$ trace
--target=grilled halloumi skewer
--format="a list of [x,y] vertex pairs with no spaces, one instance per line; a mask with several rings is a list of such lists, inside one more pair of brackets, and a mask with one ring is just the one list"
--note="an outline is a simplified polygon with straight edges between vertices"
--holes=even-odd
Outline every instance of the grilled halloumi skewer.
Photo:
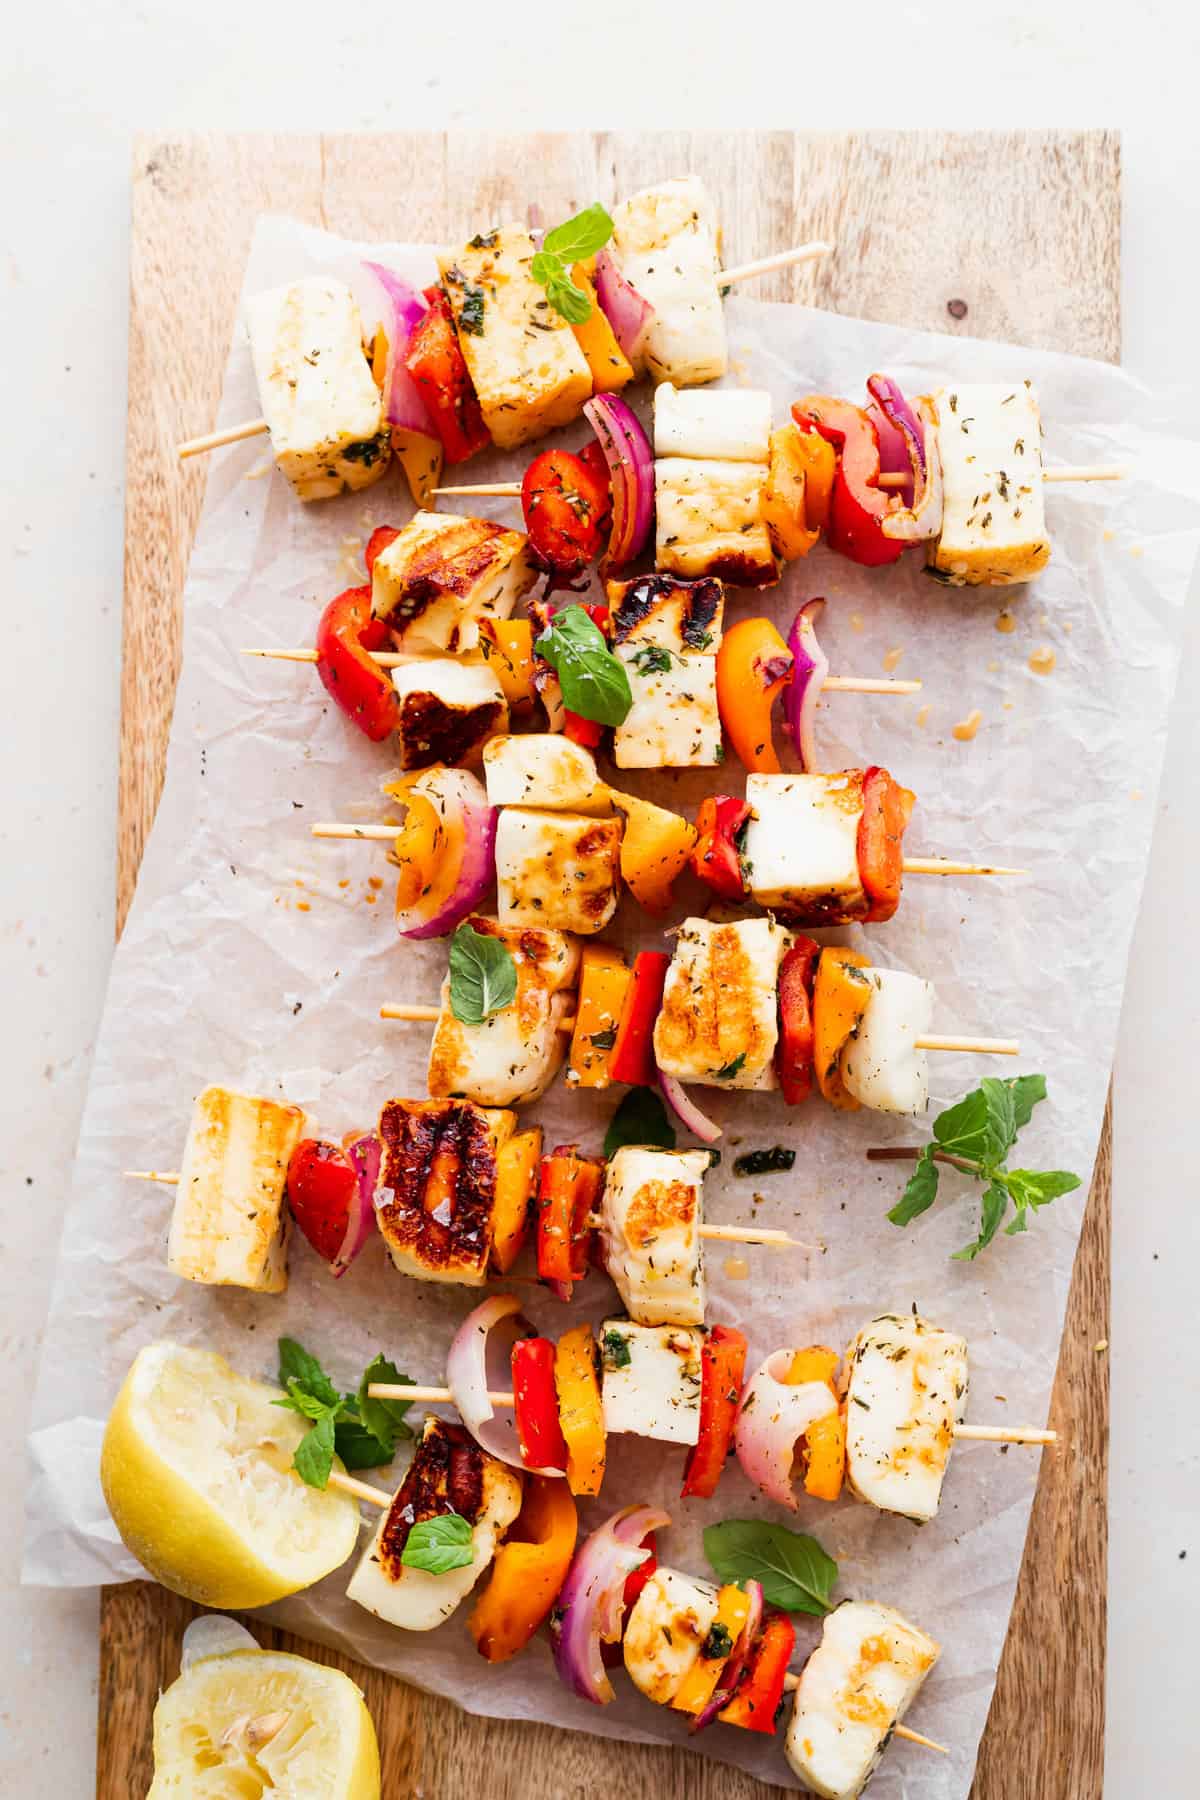
[[392,1261],[400,1272],[427,1280],[482,1286],[486,1280],[492,1246],[498,1160],[515,1127],[515,1115],[509,1111],[483,1109],[464,1101],[391,1099],[383,1105],[377,1127],[382,1151],[375,1200],[376,1222]]
[[569,1040],[561,1025],[571,1007],[580,958],[578,941],[564,933],[532,926],[508,927],[476,914],[466,922],[478,933],[496,938],[510,951],[516,971],[517,989],[513,1003],[490,1014],[479,1024],[468,1024],[454,1017],[449,973],[444,979],[440,997],[440,1011],[430,1050],[427,1085],[433,1099],[469,1094],[478,1105],[507,1107],[531,1102],[543,1094],[561,1066]]
[[690,387],[722,377],[729,367],[723,304],[719,288],[718,226],[715,207],[698,177],[675,178],[637,193],[613,208],[612,252],[624,276],[656,313],[647,330],[643,353],[644,364],[655,382],[670,381]]
[[768,586],[778,580],[779,566],[761,507],[770,469],[770,397],[765,391],[732,389],[702,392],[680,392],[667,383],[655,392],[655,453],[656,563],[661,571],[691,579],[710,576],[744,586]]
[[702,1211],[702,1182],[711,1160],[707,1150],[671,1151],[639,1146],[622,1146],[608,1161],[600,1215],[605,1265],[633,1321],[659,1325],[701,1325],[704,1320],[706,1297],[700,1230]]
[[167,1247],[168,1267],[176,1276],[203,1284],[237,1286],[264,1293],[280,1293],[287,1287],[287,1253],[290,1219],[284,1202],[288,1161],[307,1128],[306,1113],[299,1107],[213,1085],[197,1096],[179,1173]]
[[950,585],[1007,585],[1031,580],[1049,561],[1050,547],[1045,520],[1042,430],[1036,394],[1029,381],[1012,384],[974,384],[940,389],[932,398],[937,417],[937,445],[941,465],[943,505],[940,536],[930,546],[929,563],[931,570]]
[[537,579],[524,534],[484,520],[420,510],[375,559],[372,574],[372,612],[390,626],[399,650],[418,655],[478,650],[483,619],[508,619],[517,601],[531,589]]
[[626,668],[632,695],[631,709],[613,733],[613,761],[621,768],[717,766],[724,754],[716,687],[716,659],[722,636],[724,595],[721,583],[711,577],[689,583],[659,574],[607,584],[615,656]]
[[772,919],[755,919],[723,924],[692,917],[679,926],[654,1034],[654,1052],[660,1070],[682,1082],[726,1088],[766,1090],[777,1086],[774,1056],[778,1036],[777,988],[780,963],[790,940],[786,931]]
[[846,1480],[853,1494],[881,1510],[898,1513],[919,1523],[934,1518],[957,1426],[965,1419],[969,1377],[966,1340],[916,1315],[880,1315],[860,1331],[846,1352]]

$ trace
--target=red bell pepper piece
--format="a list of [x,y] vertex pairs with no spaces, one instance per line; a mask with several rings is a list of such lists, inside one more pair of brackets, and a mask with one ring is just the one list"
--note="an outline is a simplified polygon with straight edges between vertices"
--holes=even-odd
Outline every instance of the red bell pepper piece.
[[736,837],[751,814],[752,808],[742,799],[730,796],[714,796],[705,799],[698,811],[695,823],[699,835],[689,860],[694,873],[722,898],[738,902],[746,896]]
[[795,1627],[785,1613],[771,1612],[767,1617],[750,1655],[738,1687],[733,1697],[718,1716],[723,1721],[758,1733],[774,1734],[776,1714],[783,1696],[784,1684],[795,1642]]
[[304,1139],[295,1147],[288,1165],[286,1184],[288,1205],[298,1228],[325,1263],[334,1263],[345,1237],[351,1208],[356,1195],[358,1177],[354,1167],[339,1145],[324,1140]]
[[375,561],[378,557],[400,534],[400,529],[389,526],[379,526],[374,529],[366,545],[364,553],[364,561],[368,578],[372,578]]
[[880,461],[878,433],[866,411],[841,398],[810,394],[793,406],[793,417],[804,430],[812,426],[839,452],[826,537],[830,548],[863,566],[881,566],[898,560],[905,546],[902,541],[885,538],[880,521],[900,503],[896,496],[879,487]]
[[511,1361],[516,1424],[521,1458],[527,1468],[538,1470],[555,1469],[565,1471],[567,1464],[567,1449],[561,1428],[554,1376],[555,1344],[546,1337],[519,1339],[513,1346]]
[[657,1569],[656,1540],[655,1532],[650,1532],[642,1541],[642,1548],[649,1548],[650,1554],[627,1578],[623,1590],[623,1599],[626,1612],[635,1604],[644,1587]]
[[903,873],[903,836],[915,804],[915,795],[895,782],[886,769],[874,765],[865,772],[863,787],[863,811],[858,825],[857,852],[860,878],[870,901],[870,909],[866,916],[868,922],[884,922],[894,917],[900,899]]
[[698,1442],[688,1455],[681,1497],[712,1498],[731,1447],[736,1412],[742,1389],[748,1341],[739,1330],[716,1325],[707,1333],[702,1350],[702,1380]]
[[610,1079],[634,1086],[653,1086],[658,1077],[653,1047],[654,1025],[661,1007],[666,976],[671,959],[667,953],[649,951],[636,954],[609,1062]]
[[561,1146],[543,1160],[539,1179],[537,1249],[538,1276],[554,1285],[563,1300],[570,1300],[573,1285],[587,1276],[590,1227],[586,1224],[598,1197],[604,1166],[580,1157],[574,1146]]
[[[602,549],[611,505],[608,470],[600,453],[601,471],[594,468],[595,459],[561,450],[542,452],[528,466],[522,482],[522,506],[531,549],[538,566],[567,581],[580,573]],[[598,443],[587,448],[599,453]]]
[[416,383],[442,443],[447,463],[458,464],[492,443],[456,334],[450,305],[442,289],[435,285],[424,292],[430,308],[413,330],[404,364]]
[[319,621],[316,638],[317,668],[322,683],[337,705],[373,742],[383,741],[396,729],[399,718],[399,699],[386,671],[372,660],[369,651],[384,648],[390,640],[386,622],[371,615],[371,587],[365,586],[345,590],[328,604]]
[[778,986],[780,1033],[776,1057],[781,1094],[787,1105],[799,1105],[808,1098],[812,1090],[814,1058],[813,987],[816,962],[820,954],[820,946],[808,936],[799,935],[782,958]]

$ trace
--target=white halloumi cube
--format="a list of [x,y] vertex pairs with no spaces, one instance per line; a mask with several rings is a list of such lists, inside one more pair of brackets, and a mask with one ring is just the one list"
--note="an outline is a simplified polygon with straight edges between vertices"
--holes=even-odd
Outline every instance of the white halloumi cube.
[[513,1002],[474,1025],[457,1020],[451,1009],[449,975],[442,983],[439,1015],[430,1050],[427,1080],[430,1097],[464,1097],[481,1106],[506,1107],[530,1102],[544,1094],[561,1065],[570,1040],[560,1023],[572,1008],[580,955],[578,942],[561,932],[540,927],[507,928],[490,919],[475,915],[467,921],[478,933],[496,938],[510,951],[516,971],[517,991]]
[[719,1591],[713,1584],[660,1565],[644,1584],[626,1622],[623,1640],[624,1665],[635,1686],[651,1700],[661,1705],[669,1704],[698,1660],[718,1613]]
[[889,1606],[867,1601],[846,1601],[824,1619],[821,1641],[801,1671],[785,1743],[787,1762],[807,1790],[825,1800],[858,1800],[892,1735],[939,1656],[941,1646]]
[[956,1426],[965,1416],[969,1379],[966,1341],[916,1315],[881,1315],[863,1328],[846,1352],[846,1468],[848,1485],[859,1498],[882,1510],[924,1522],[935,1516]]
[[678,928],[654,1035],[654,1053],[661,1071],[683,1082],[737,1089],[770,1089],[778,1085],[773,1058],[778,1037],[777,992],[779,965],[790,940],[786,931],[772,919],[752,919],[720,923],[692,916]]
[[[431,1416],[426,1419],[422,1438],[402,1484],[378,1524],[347,1589],[348,1597],[390,1624],[411,1631],[431,1631],[450,1617],[493,1559],[497,1547],[520,1510],[523,1488],[521,1474],[485,1452],[462,1429]],[[404,1549],[414,1524],[454,1512],[470,1520],[472,1559],[469,1564],[438,1574],[402,1563]]]
[[392,1098],[382,1105],[376,1126],[382,1154],[374,1199],[376,1224],[392,1263],[402,1273],[423,1280],[479,1287],[487,1280],[493,1241],[499,1155],[512,1136],[517,1117],[511,1111],[486,1109],[455,1095],[427,1100]]
[[928,1054],[915,1041],[928,1033],[932,1025],[935,994],[932,983],[904,971],[872,967],[862,972],[871,990],[869,1002],[840,1058],[840,1071],[845,1087],[862,1105],[883,1112],[911,1115],[923,1113],[929,1104]]
[[718,226],[715,205],[697,176],[669,180],[633,195],[613,208],[612,252],[624,276],[656,313],[646,333],[643,354],[645,364],[654,381],[671,381],[680,386],[697,386],[725,375],[729,364],[723,304],[719,286]]
[[700,1227],[702,1222],[702,1182],[711,1160],[707,1150],[673,1151],[625,1144],[608,1161],[600,1215],[605,1265],[632,1320],[647,1325],[703,1325],[706,1299]]
[[514,223],[476,236],[458,251],[438,258],[442,282],[453,312],[458,340],[488,429],[498,448],[512,449],[575,419],[593,391],[590,367],[567,320],[550,305],[545,288],[533,280],[530,270],[536,249],[527,229]]
[[598,818],[570,812],[554,812],[509,806],[501,810],[496,832],[495,853],[499,922],[505,926],[524,925],[544,926],[581,935],[592,935],[604,928],[615,911],[619,900],[619,864],[622,823],[620,817]]
[[182,1161],[168,1238],[167,1265],[176,1276],[207,1285],[232,1285],[263,1293],[280,1293],[287,1287],[287,1251],[290,1223],[285,1194],[288,1163],[307,1126],[306,1114],[300,1107],[212,1085],[197,1096]]
[[654,449],[657,458],[675,457],[769,463],[771,432],[771,397],[768,391],[739,388],[680,390],[666,381],[654,391]]
[[753,812],[742,833],[742,869],[747,889],[758,905],[813,924],[865,917],[870,905],[859,873],[858,834],[863,812],[863,771],[855,770],[828,774],[751,774],[746,779],[745,797]]
[[494,738],[483,751],[484,775],[489,803],[494,806],[523,806],[554,811],[560,810],[595,815],[609,815],[613,810],[607,787],[600,778],[592,752],[557,733],[532,733]]
[[360,313],[349,286],[330,278],[314,276],[251,297],[246,304],[246,324],[263,415],[268,424],[276,462],[301,500],[314,500],[368,487],[383,474],[390,456],[390,434],[382,413],[381,396],[364,353]]
[[614,732],[612,757],[619,768],[715,766],[723,760],[722,734],[716,694],[716,655],[721,643],[724,597],[722,584],[713,577],[691,582],[656,574],[606,584],[616,656],[627,670],[632,698],[630,710]]
[[372,612],[391,627],[400,650],[415,655],[478,650],[483,620],[509,618],[517,601],[533,587],[538,575],[530,561],[526,536],[488,521],[451,514],[419,511],[375,560],[372,575]]
[[396,736],[402,770],[424,769],[434,764],[468,766],[478,763],[484,744],[497,734],[507,732],[509,720],[507,703],[499,681],[487,663],[460,658],[430,656],[399,665],[391,676],[400,703]]
[[1041,423],[1036,394],[1030,382],[974,384],[942,389],[934,397],[943,492],[942,532],[930,552],[930,568],[950,585],[1005,585],[1029,581],[1049,562],[1050,548],[1045,519]]
[[780,570],[768,529],[761,515],[762,494],[768,473],[768,463],[673,457],[655,460],[656,562],[660,570],[689,578],[712,576],[735,585],[755,588],[776,584]]
[[699,1437],[703,1331],[674,1325],[647,1326],[624,1319],[612,1319],[601,1324],[602,1401],[606,1433],[631,1433],[661,1441],[694,1445]]

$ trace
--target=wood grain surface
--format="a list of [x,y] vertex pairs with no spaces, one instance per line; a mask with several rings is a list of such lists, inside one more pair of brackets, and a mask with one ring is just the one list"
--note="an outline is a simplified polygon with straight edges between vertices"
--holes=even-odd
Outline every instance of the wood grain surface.
[[[180,655],[182,591],[203,494],[203,468],[175,462],[173,443],[210,428],[218,400],[244,262],[258,213],[281,212],[356,237],[448,242],[537,198],[549,219],[689,168],[701,173],[719,201],[729,264],[818,235],[837,244],[836,257],[756,283],[754,293],[918,328],[1007,339],[1116,361],[1119,357],[1119,140],[1114,132],[677,134],[226,136],[139,140],[134,147],[122,739],[119,795],[118,920],[124,922],[159,794]],[[1012,1622],[972,1793],[974,1800],[1098,1800],[1102,1794],[1108,1382],[1098,1342],[1108,1337],[1110,1137],[1107,1120],[1070,1294],[1050,1419],[1064,1436],[1043,1465]],[[697,1756],[484,1719],[254,1623],[262,1640],[341,1664],[361,1681],[380,1731],[386,1800],[539,1800],[604,1792],[669,1800],[752,1800],[774,1791]],[[151,1782],[151,1715],[158,1691],[177,1675],[180,1631],[196,1609],[148,1582],[103,1590],[97,1800],[137,1800]]]

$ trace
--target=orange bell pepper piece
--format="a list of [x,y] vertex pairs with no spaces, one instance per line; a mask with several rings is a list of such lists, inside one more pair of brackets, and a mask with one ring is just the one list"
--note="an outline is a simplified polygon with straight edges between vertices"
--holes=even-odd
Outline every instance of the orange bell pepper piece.
[[607,317],[598,302],[593,281],[595,262],[590,260],[573,266],[571,276],[574,285],[586,293],[592,303],[592,310],[587,319],[571,328],[592,374],[593,388],[596,393],[617,392],[634,378],[634,370],[624,353]]
[[833,445],[821,436],[813,419],[804,413],[801,406],[793,406],[793,415],[799,439],[793,447],[797,458],[803,463],[805,479],[805,518],[807,527],[819,532],[828,529],[834,483],[837,467],[837,452]]
[[831,1411],[812,1423],[797,1450],[803,1469],[803,1489],[811,1497],[832,1501],[839,1497],[844,1480],[846,1435],[844,1414],[837,1403],[835,1377],[840,1358],[837,1351],[822,1345],[795,1351],[786,1379],[789,1384],[801,1385],[807,1382],[822,1382],[831,1389]]
[[871,905],[866,918],[872,922],[886,921],[894,916],[900,899],[903,873],[903,837],[916,801],[915,793],[899,785],[885,769],[873,765],[865,771],[863,782],[863,811],[859,822],[857,838],[857,856],[861,881]]
[[620,853],[620,870],[622,878],[641,907],[655,916],[666,912],[672,903],[674,882],[685,867],[697,840],[697,829],[681,816],[646,800],[610,789],[610,798],[625,820]]
[[397,913],[408,910],[427,895],[431,912],[449,895],[458,879],[460,859],[447,853],[448,843],[444,822],[438,810],[426,796],[413,790],[402,780],[384,788],[389,796],[402,802],[406,810],[403,825],[399,826],[390,857],[399,867],[396,895]]
[[564,1581],[577,1544],[578,1510],[565,1481],[528,1474],[521,1511],[494,1560],[492,1575],[479,1597],[467,1624],[479,1654],[492,1663],[508,1660],[523,1648],[547,1616]]
[[604,1476],[606,1441],[600,1385],[597,1372],[595,1344],[590,1325],[582,1324],[566,1332],[558,1341],[555,1359],[555,1384],[560,1410],[560,1423],[568,1453],[567,1484],[573,1495],[594,1495],[599,1493]]
[[839,1064],[842,1051],[866,1009],[871,993],[870,984],[859,971],[869,966],[869,959],[860,953],[840,946],[831,946],[823,950],[817,965],[813,994],[814,1071],[820,1093],[835,1107],[845,1110],[857,1110],[860,1104],[846,1089],[841,1077]]
[[738,1586],[728,1585],[719,1590],[716,1618],[698,1658],[688,1672],[671,1702],[672,1708],[694,1715],[699,1713],[709,1702],[745,1624],[750,1608],[749,1596]]
[[539,1176],[543,1136],[541,1128],[534,1128],[511,1137],[502,1147],[498,1156],[493,1221],[492,1263],[500,1274],[508,1273],[517,1259],[526,1237]]
[[532,645],[533,629],[530,619],[496,619],[484,617],[479,623],[479,646],[482,657],[492,667],[510,709],[519,710],[532,708],[536,696],[533,680],[534,666]]
[[568,1084],[582,1088],[602,1089],[610,1085],[609,1056],[613,1047],[631,974],[620,952],[604,944],[586,944],[583,949],[577,998],[576,1017],[566,1075]]
[[[805,556],[818,540],[820,532],[809,524],[807,510],[807,488],[810,454],[803,440],[806,435],[793,423],[771,431],[769,443],[769,468],[760,503],[761,516],[768,529],[776,554],[789,561]],[[833,462],[831,458],[830,481]]]
[[781,771],[772,736],[772,709],[792,669],[793,657],[772,621],[760,618],[740,621],[725,631],[716,659],[716,683],[718,708],[723,728],[747,771],[777,773]]

